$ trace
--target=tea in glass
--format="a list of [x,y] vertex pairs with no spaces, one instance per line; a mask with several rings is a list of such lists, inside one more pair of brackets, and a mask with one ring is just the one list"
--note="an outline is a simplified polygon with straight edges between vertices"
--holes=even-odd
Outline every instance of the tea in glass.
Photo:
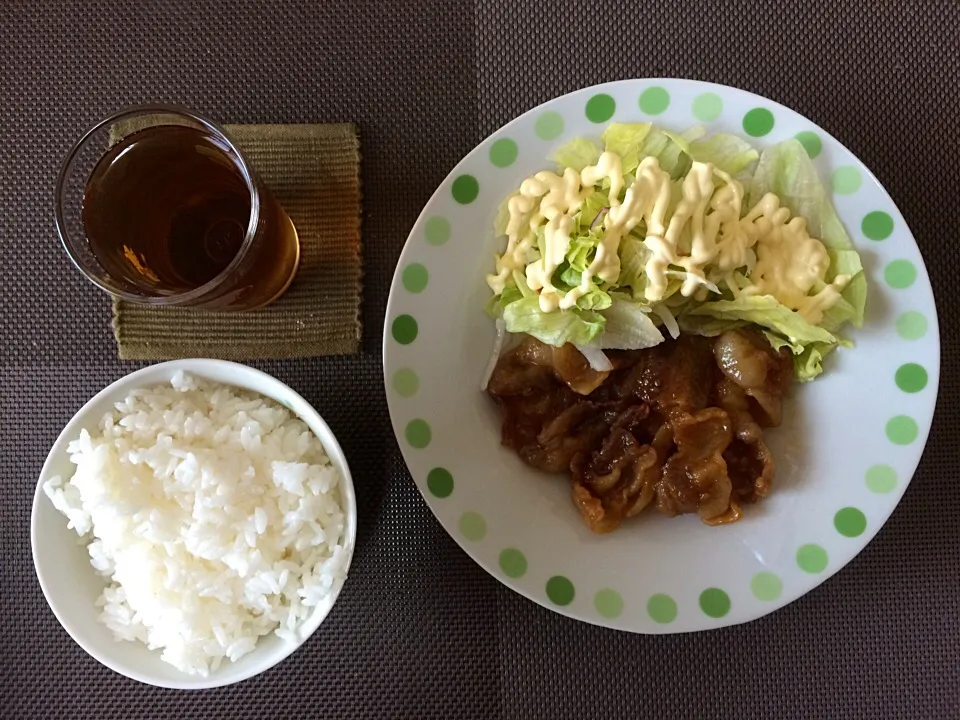
[[213,124],[191,113],[160,107],[131,110],[104,121],[80,141],[65,164],[58,189],[57,220],[64,245],[77,266],[96,284],[120,297],[138,302],[229,310],[248,310],[269,304],[289,287],[299,264],[299,241],[292,222],[226,135]]

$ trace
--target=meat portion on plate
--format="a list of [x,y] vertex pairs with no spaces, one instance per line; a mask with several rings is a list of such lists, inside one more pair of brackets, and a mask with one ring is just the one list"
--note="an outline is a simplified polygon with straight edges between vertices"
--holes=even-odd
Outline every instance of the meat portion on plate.
[[575,347],[554,348],[529,337],[500,358],[486,389],[503,413],[502,442],[534,468],[569,475],[573,502],[593,532],[609,532],[650,506],[669,516],[695,512],[705,524],[714,525],[736,521],[742,516],[741,504],[757,502],[769,493],[774,473],[773,459],[763,437],[763,429],[781,423],[783,393],[793,375],[789,354],[774,351],[762,336],[746,330],[730,330],[715,338],[686,335],[645,350],[609,352],[611,371],[594,371]]

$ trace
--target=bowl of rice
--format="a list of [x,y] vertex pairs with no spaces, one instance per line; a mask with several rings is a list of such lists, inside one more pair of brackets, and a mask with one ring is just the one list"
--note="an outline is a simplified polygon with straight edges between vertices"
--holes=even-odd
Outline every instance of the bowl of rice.
[[132,679],[158,686],[183,689],[209,688],[239,682],[278,664],[307,640],[330,612],[347,576],[356,536],[356,501],[348,464],[332,431],[307,401],[279,380],[247,366],[224,361],[197,359],[160,363],[125,376],[96,395],[70,421],[55,442],[42,469],[33,505],[31,535],[34,564],[43,593],[61,625],[80,646],[102,664]]

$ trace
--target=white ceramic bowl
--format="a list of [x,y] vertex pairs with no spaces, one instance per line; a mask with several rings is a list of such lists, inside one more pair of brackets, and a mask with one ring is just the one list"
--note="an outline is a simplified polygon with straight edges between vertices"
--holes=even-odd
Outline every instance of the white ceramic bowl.
[[[247,366],[218,360],[190,359],[161,363],[135,372],[113,383],[84,405],[69,422],[55,442],[43,467],[34,499],[31,523],[31,537],[34,563],[40,584],[47,601],[60,623],[75,641],[95,659],[118,673],[139,681],[157,686],[182,689],[202,689],[232,684],[253,676],[277,664],[299,647],[299,643],[288,643],[272,634],[262,637],[254,650],[235,663],[226,662],[205,678],[185,674],[160,659],[160,651],[150,651],[143,643],[118,641],[98,619],[99,610],[94,604],[104,587],[104,581],[92,568],[85,546],[43,492],[41,485],[54,475],[71,476],[74,468],[67,452],[68,443],[77,437],[82,429],[94,430],[103,416],[133,388],[167,383],[178,370],[210,380],[254,391],[285,405],[305,422],[321,441],[333,465],[341,474],[341,503],[345,517],[345,544],[348,555],[347,570],[354,550],[356,530],[356,503],[352,479],[342,449],[328,426],[305,399],[277,379]],[[340,592],[342,583],[338,583],[324,604],[317,607],[304,625],[302,636],[307,639],[326,617]]]

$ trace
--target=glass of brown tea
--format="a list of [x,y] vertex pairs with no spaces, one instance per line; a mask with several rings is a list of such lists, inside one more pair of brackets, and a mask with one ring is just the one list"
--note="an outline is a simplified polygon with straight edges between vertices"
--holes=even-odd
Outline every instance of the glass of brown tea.
[[96,125],[73,148],[61,168],[56,190],[56,223],[64,247],[77,268],[96,285],[119,298],[140,303],[238,311],[262,307],[281,297],[292,281],[299,263],[299,241],[294,225],[229,137],[216,124],[188,110],[155,104],[121,111]]

